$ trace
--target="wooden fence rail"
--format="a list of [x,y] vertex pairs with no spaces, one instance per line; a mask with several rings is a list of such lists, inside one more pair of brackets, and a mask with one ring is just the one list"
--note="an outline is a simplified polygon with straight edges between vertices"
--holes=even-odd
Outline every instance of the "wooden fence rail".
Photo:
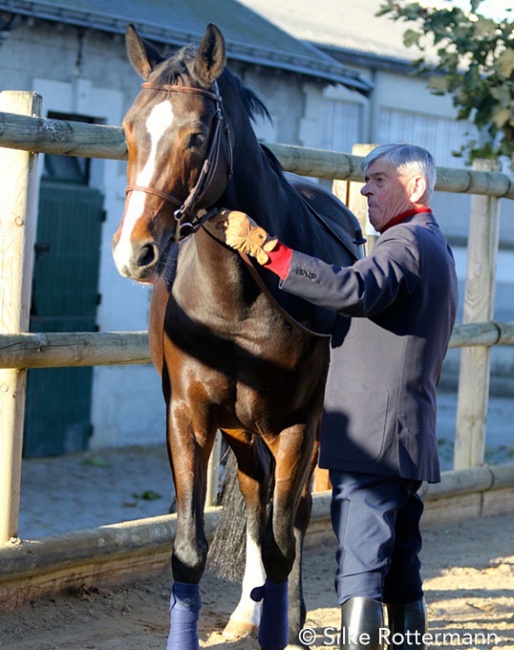
[[[24,397],[24,382],[19,380],[27,368],[150,363],[147,332],[75,333],[28,334],[25,326],[10,326],[1,328],[0,341],[0,371],[8,380],[0,382],[0,406],[2,410],[0,421],[0,458],[2,462],[0,486],[0,544],[16,533],[21,459],[22,422]],[[119,160],[126,159],[127,153],[123,131],[120,127],[96,125],[35,117],[33,111],[17,114],[17,102],[9,103],[10,93],[0,93],[0,110],[0,148],[28,152],[30,157],[35,153],[60,154]],[[354,190],[346,195],[358,195],[358,185],[363,179],[360,167],[362,156],[279,144],[269,144],[285,170],[302,175],[350,182]],[[496,207],[481,211],[476,202],[472,208],[476,218],[490,222],[501,198],[514,199],[514,185],[508,176],[492,169],[468,170],[438,167],[437,191],[465,193],[486,197]],[[490,322],[488,316],[456,326],[449,346],[488,350],[492,345],[514,345],[514,323]],[[14,233],[21,225],[28,231],[34,228],[35,209],[28,200],[26,213],[7,209],[0,214],[3,232],[0,238],[0,254],[17,260],[25,270],[24,287],[29,282],[33,251],[25,246],[25,259],[19,247],[13,257],[7,230]],[[465,412],[460,420],[484,420],[487,407],[488,366],[482,363],[475,374],[472,361],[466,372],[470,376],[481,376],[474,388],[476,397],[471,400],[459,393],[459,402]],[[27,305],[27,295],[13,285],[9,267],[4,264],[0,266],[0,287],[9,310],[14,313],[13,305]],[[464,431],[457,430],[456,438],[473,447],[473,435],[482,445],[485,427],[482,421],[482,429],[477,433],[464,423]],[[497,242],[492,247],[488,243],[487,268],[489,286],[494,286]],[[26,162],[16,171],[9,162],[5,167],[14,178],[31,175],[24,185],[32,187],[35,179],[34,169],[28,171]],[[467,269],[466,294],[473,298],[472,280],[479,276],[476,258]],[[0,179],[1,196],[7,196],[15,185],[6,175]],[[12,417],[6,417],[3,406],[9,402],[8,410]],[[475,454],[473,464],[480,464],[480,458]],[[11,93],[16,97],[33,93]],[[476,415],[476,406],[479,401],[480,414]],[[476,291],[483,291],[480,283]]]
[[[126,159],[127,151],[123,131],[120,127],[82,123],[45,118],[34,118],[0,111],[0,146],[34,152],[69,155],[109,159]],[[267,144],[286,170],[303,175],[329,179],[348,180],[363,180],[360,165],[362,157],[331,151],[281,144]],[[438,167],[436,190],[449,192],[475,194],[514,199],[514,185],[507,175],[499,172],[490,172]]]
[[[80,332],[46,333],[0,334],[0,368],[35,368],[149,364],[151,363],[147,331],[134,332]],[[514,323],[490,322],[455,325],[448,347],[453,348],[502,345],[503,346],[514,345]]]

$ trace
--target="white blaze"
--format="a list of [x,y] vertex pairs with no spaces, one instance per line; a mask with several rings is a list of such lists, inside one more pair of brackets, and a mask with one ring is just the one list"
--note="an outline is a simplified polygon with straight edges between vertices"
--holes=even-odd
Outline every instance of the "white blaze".
[[[137,175],[134,184],[143,187],[150,187],[154,176],[158,149],[160,141],[166,131],[171,125],[173,121],[173,110],[170,101],[164,101],[153,107],[146,121],[146,129],[150,136],[150,152],[147,162]],[[146,199],[146,192],[134,190],[130,193],[119,241],[114,251],[114,257],[117,265],[120,269],[128,264],[132,250],[131,241],[131,234],[139,218],[143,215]]]

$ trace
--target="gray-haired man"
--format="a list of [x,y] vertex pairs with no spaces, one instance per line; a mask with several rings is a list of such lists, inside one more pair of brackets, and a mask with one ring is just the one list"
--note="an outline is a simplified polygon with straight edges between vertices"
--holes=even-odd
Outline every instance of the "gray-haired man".
[[[241,213],[228,213],[223,224],[226,244],[258,258],[259,262],[279,276],[281,289],[351,318],[349,330],[342,344],[332,349],[320,443],[320,466],[329,469],[332,486],[332,523],[338,539],[336,588],[342,611],[341,648],[352,650],[380,650],[393,638],[392,649],[425,648],[422,636],[427,627],[418,554],[422,545],[419,524],[424,505],[417,493],[422,481],[440,481],[436,434],[436,390],[457,310],[457,282],[453,256],[429,206],[437,174],[431,154],[419,146],[399,144],[376,147],[362,162],[365,184],[361,191],[368,201],[369,219],[380,235],[371,254],[348,267],[339,267],[301,253],[266,235],[255,238],[257,224]],[[383,605],[387,609],[389,630],[384,627]]]

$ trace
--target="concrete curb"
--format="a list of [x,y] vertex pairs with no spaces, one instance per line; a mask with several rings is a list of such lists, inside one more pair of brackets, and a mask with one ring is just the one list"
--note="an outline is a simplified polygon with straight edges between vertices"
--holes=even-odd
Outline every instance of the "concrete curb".
[[[10,608],[41,597],[94,586],[105,586],[132,582],[167,569],[169,565],[170,550],[176,527],[176,514],[103,526],[94,529],[47,537],[36,540],[13,540],[0,546],[0,608]],[[424,525],[476,518],[514,510],[514,464],[444,472],[441,484],[423,485],[422,492],[425,503]],[[314,494],[312,516],[306,543],[318,543],[321,537],[332,537],[330,521],[330,491]],[[217,524],[220,508],[206,509],[205,518],[207,537],[212,537]]]

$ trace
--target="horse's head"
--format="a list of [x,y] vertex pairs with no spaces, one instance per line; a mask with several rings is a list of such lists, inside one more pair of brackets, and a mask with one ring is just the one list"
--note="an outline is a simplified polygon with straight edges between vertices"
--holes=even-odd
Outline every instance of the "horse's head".
[[113,255],[120,274],[142,282],[151,282],[158,272],[160,259],[172,238],[178,239],[194,229],[199,211],[210,208],[220,197],[226,188],[231,172],[231,146],[228,126],[224,121],[217,82],[226,65],[224,38],[216,26],[208,25],[199,48],[185,47],[169,58],[162,57],[152,46],[141,39],[133,26],[129,25],[126,36],[127,52],[132,65],[145,81],[139,94],[124,118],[123,124],[128,150],[127,187],[124,213],[119,227],[113,238]]

